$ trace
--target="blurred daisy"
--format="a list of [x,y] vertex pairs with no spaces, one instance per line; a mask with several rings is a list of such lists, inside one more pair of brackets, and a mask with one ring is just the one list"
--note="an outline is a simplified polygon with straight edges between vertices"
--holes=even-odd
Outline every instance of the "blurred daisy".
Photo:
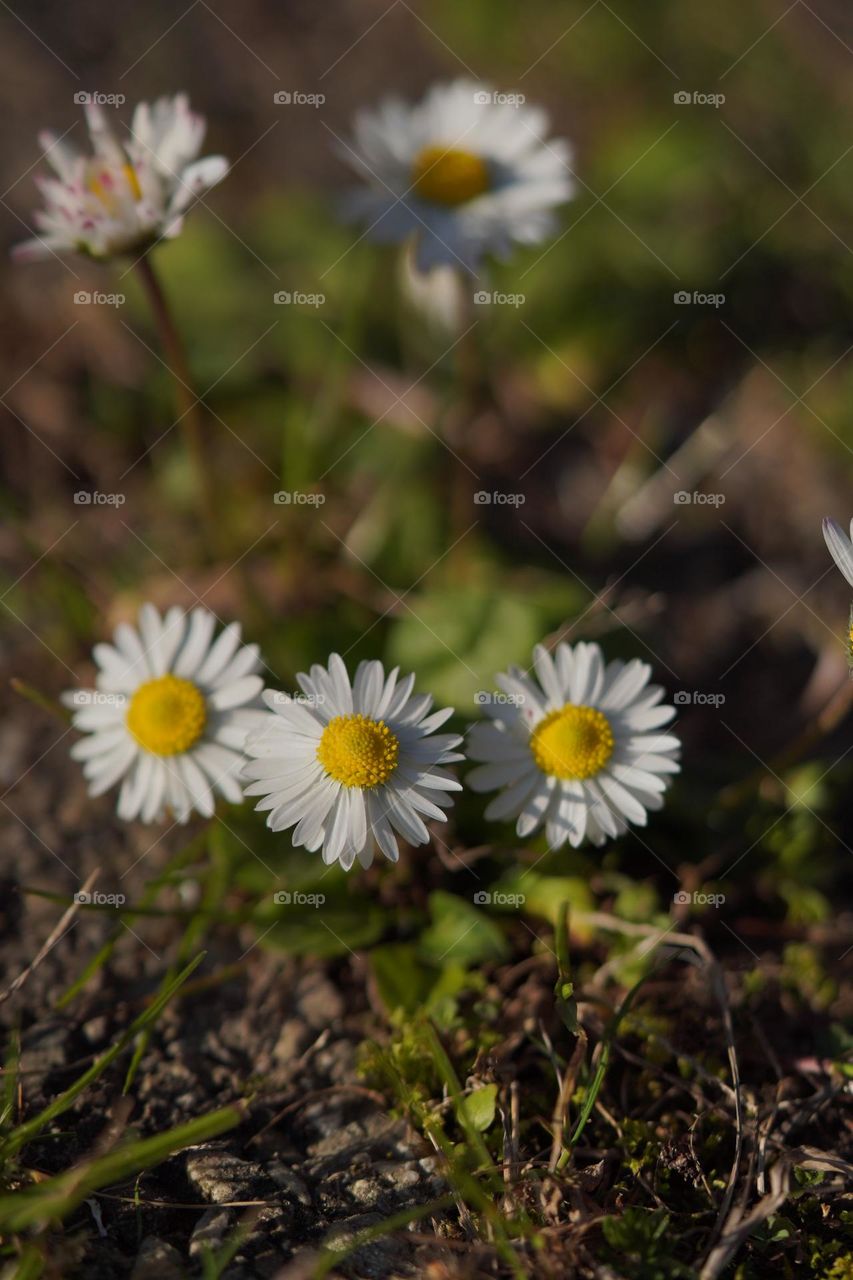
[[462,78],[452,83],[435,85],[419,104],[412,106],[390,97],[375,110],[358,112],[352,144],[339,152],[368,184],[348,197],[343,210],[350,219],[367,223],[369,234],[380,243],[397,243],[415,237],[417,266],[421,271],[446,263],[475,273],[484,254],[507,257],[514,242],[535,245],[554,233],[554,208],[570,199],[575,188],[568,168],[572,152],[564,140],[545,141],[548,122],[544,110],[523,105],[517,95],[496,95],[488,86]]
[[853,531],[853,519],[851,523],[851,537],[847,536],[839,525],[830,518],[825,518],[822,525],[824,537],[828,548],[833,559],[849,585],[853,587]]
[[315,663],[309,675],[297,675],[304,699],[268,690],[263,695],[269,709],[264,727],[250,734],[245,751],[253,760],[245,767],[246,795],[263,797],[256,809],[269,811],[266,825],[276,831],[294,827],[292,843],[312,851],[322,849],[323,862],[351,869],[356,857],[364,868],[372,863],[375,844],[391,862],[399,858],[397,834],[416,847],[430,840],[423,818],[447,821],[443,808],[453,803],[445,793],[462,787],[442,766],[464,759],[454,750],[463,741],[459,735],[434,733],[452,715],[452,708],[430,713],[430,695],[413,696],[414,675],[399,679],[397,667],[386,676],[380,661],[361,661],[352,684],[341,657],[332,653],[327,669]]
[[542,646],[535,647],[533,664],[537,681],[515,667],[495,678],[503,694],[484,703],[491,721],[473,725],[469,737],[470,756],[483,763],[466,780],[476,791],[502,790],[485,811],[487,819],[517,818],[516,831],[523,839],[544,825],[550,848],[556,848],[568,841],[576,848],[586,839],[597,845],[624,833],[631,822],[645,826],[648,810],[661,809],[669,775],[678,771],[679,738],[659,731],[676,715],[675,707],[660,705],[664,689],[648,684],[652,668],[639,660],[604,662],[599,645],[560,643],[552,657]]
[[238,775],[245,761],[242,752],[247,732],[265,716],[259,697],[264,682],[257,673],[261,663],[257,645],[240,645],[240,623],[229,624],[214,641],[215,615],[200,607],[187,614],[178,607],[169,609],[162,618],[155,606],[146,603],[140,610],[137,629],[123,622],[115,630],[113,644],[98,644],[92,654],[99,669],[95,689],[82,689],[63,694],[63,702],[74,709],[72,724],[87,734],[71,748],[71,756],[82,761],[91,796],[100,795],[121,780],[117,811],[122,820],[158,821],[169,811],[183,824],[194,810],[209,818],[214,812],[214,790],[230,802],[239,803],[243,797]]
[[207,126],[203,117],[191,112],[186,94],[137,105],[127,140],[119,143],[101,106],[91,102],[84,107],[94,155],[85,155],[49,131],[39,134],[39,141],[57,176],[36,179],[46,206],[34,216],[41,235],[13,248],[13,256],[20,260],[33,260],[70,249],[98,258],[143,250],[161,238],[173,238],[181,232],[184,214],[196,197],[222,180],[229,164],[221,155],[197,160]]

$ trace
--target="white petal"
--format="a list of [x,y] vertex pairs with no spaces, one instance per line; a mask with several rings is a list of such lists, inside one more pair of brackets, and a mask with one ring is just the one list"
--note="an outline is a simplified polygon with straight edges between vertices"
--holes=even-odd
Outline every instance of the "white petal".
[[380,702],[384,684],[382,663],[375,661],[362,661],[358,666],[353,684],[353,704],[355,712],[374,718],[378,718],[376,709]]
[[493,800],[485,810],[485,817],[489,820],[501,821],[508,818],[516,816],[522,808],[529,794],[540,785],[542,775],[537,772],[525,777],[510,786]]
[[114,642],[116,647],[125,659],[132,672],[137,684],[147,680],[152,677],[154,673],[148,661],[140,638],[136,630],[126,623],[120,623],[116,628],[114,634]]
[[213,684],[218,678],[228,662],[232,659],[240,643],[241,627],[238,622],[232,622],[222,630],[207,655],[202,665],[195,674],[195,680],[203,686]]
[[261,692],[263,685],[262,677],[256,675],[248,675],[229,684],[221,685],[208,694],[208,705],[218,711],[228,710],[242,705],[256,698]]
[[627,818],[632,822],[639,825],[646,825],[647,821],[646,811],[632,793],[623,786],[615,778],[602,773],[597,780],[606,798]]
[[350,806],[349,789],[341,786],[330,815],[325,834],[323,849],[323,860],[328,864],[337,861],[343,848],[349,832],[349,812]]
[[837,566],[842,573],[849,585],[853,586],[853,544],[851,540],[853,536],[853,521],[851,521],[851,538],[847,537],[839,525],[833,519],[825,518],[822,526],[826,544]]
[[101,794],[111,788],[125,772],[137,755],[136,745],[131,741],[127,740],[113,750],[105,761],[100,758],[88,761],[84,767],[84,774],[90,782],[89,793],[93,797]]
[[532,794],[526,801],[517,821],[516,830],[520,838],[526,838],[541,825],[547,808],[551,801],[556,787],[556,779],[550,778],[540,779]]
[[553,710],[562,706],[565,701],[561,684],[552,658],[543,645],[536,645],[533,651],[533,662],[537,677],[547,699],[548,709]]
[[213,784],[230,803],[240,803],[243,798],[241,785],[239,780],[243,759],[239,753],[207,741],[193,751],[193,757],[199,766],[208,776]]
[[215,615],[202,608],[196,608],[189,614],[189,625],[183,646],[174,663],[173,674],[183,678],[189,678],[195,675],[207,652],[216,622]]
[[633,659],[623,667],[617,670],[614,679],[612,672],[612,663],[606,674],[604,690],[598,704],[602,711],[618,711],[628,706],[648,682],[651,672],[650,666],[638,659]]
[[142,822],[149,822],[159,820],[162,814],[167,785],[168,767],[161,758],[150,757],[152,766],[146,789],[142,802],[140,816]]
[[254,644],[242,646],[212,684],[216,688],[231,683],[247,675],[256,674],[261,666],[259,645]]
[[73,759],[80,761],[87,760],[100,755],[108,754],[126,742],[133,741],[122,723],[116,727],[98,731],[74,743],[70,750],[70,754]]
[[168,767],[175,772],[183,783],[190,795],[195,808],[202,816],[210,817],[214,814],[215,803],[212,791],[208,782],[201,770],[192,758],[191,754],[168,757]]

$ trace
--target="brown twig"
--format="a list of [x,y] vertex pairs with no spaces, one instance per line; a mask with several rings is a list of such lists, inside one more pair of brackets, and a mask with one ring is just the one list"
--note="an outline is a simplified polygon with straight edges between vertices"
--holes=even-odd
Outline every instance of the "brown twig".
[[[7,989],[0,994],[0,1005],[20,989],[28,978],[41,963],[53,947],[67,931],[80,909],[80,902],[75,899],[64,913],[35,957],[15,979]],[[84,883],[81,893],[88,893],[96,881],[98,874],[98,870],[94,870]]]
[[585,1032],[579,1026],[575,1047],[564,1072],[551,1120],[552,1136],[552,1145],[549,1166],[550,1172],[555,1172],[565,1146],[565,1132],[567,1127],[569,1103],[574,1092],[579,1071],[585,1057],[588,1040]]

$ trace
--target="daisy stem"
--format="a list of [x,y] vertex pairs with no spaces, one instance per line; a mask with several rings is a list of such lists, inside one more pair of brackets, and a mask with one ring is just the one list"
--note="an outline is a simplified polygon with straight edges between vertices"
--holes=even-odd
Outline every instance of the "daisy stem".
[[39,690],[14,676],[10,681],[11,688],[20,696],[26,699],[42,710],[59,719],[67,725],[71,723],[71,712],[59,702],[44,694]]
[[[452,458],[448,489],[449,493],[448,505],[450,526],[458,540],[471,525],[472,517],[482,514],[472,506],[473,490],[479,487],[479,469],[468,445],[469,426],[493,403],[490,382],[477,329],[479,309],[472,303],[474,280],[464,276],[460,291],[463,302],[460,318],[460,335],[453,349],[453,366],[459,416],[454,433],[448,444]],[[463,556],[453,556],[452,563],[463,564]]]
[[849,712],[853,703],[853,681],[847,679],[814,718],[788,747],[771,759],[769,763],[754,770],[745,779],[724,788],[719,795],[719,802],[726,810],[735,808],[750,798],[752,792],[760,788],[767,781],[779,781],[781,776],[798,762],[837,727]]
[[185,447],[194,473],[196,492],[201,519],[211,546],[217,546],[220,542],[221,522],[217,515],[214,484],[208,461],[200,398],[194,392],[186,349],[175,323],[171,308],[152,264],[150,254],[145,254],[136,265],[154,316],[166,362],[172,375],[179,414],[178,423],[182,431]]

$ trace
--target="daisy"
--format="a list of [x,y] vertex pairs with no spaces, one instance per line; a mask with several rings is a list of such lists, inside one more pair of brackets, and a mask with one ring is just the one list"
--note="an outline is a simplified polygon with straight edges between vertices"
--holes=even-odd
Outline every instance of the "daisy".
[[517,818],[516,831],[523,839],[544,825],[550,848],[558,848],[568,840],[576,848],[586,839],[597,845],[624,833],[630,822],[645,826],[648,810],[661,808],[668,775],[678,772],[679,738],[659,730],[677,714],[674,707],[660,704],[664,689],[648,685],[651,666],[638,660],[605,662],[598,644],[560,644],[552,657],[541,644],[534,649],[533,664],[537,681],[515,667],[495,678],[504,695],[484,704],[491,721],[473,725],[469,735],[470,756],[483,763],[467,779],[476,791],[502,790],[485,811],[487,819]]
[[113,644],[98,644],[92,653],[98,669],[95,689],[80,689],[63,694],[63,702],[74,709],[72,724],[87,734],[71,748],[71,756],[82,761],[91,796],[99,796],[121,780],[117,811],[123,820],[160,821],[168,809],[179,823],[186,823],[194,809],[207,818],[214,813],[214,789],[230,802],[239,803],[243,797],[238,777],[245,758],[241,755],[247,732],[265,715],[258,698],[264,683],[257,672],[261,664],[257,645],[240,645],[240,623],[229,624],[214,641],[215,615],[200,607],[188,613],[174,606],[162,617],[152,604],[144,604],[140,611],[137,629],[123,622],[115,630]]
[[315,663],[309,675],[296,676],[305,698],[266,690],[263,697],[269,708],[265,726],[249,734],[245,753],[254,758],[244,769],[245,795],[262,797],[256,809],[268,811],[267,824],[274,831],[295,827],[291,842],[312,851],[322,849],[323,862],[350,869],[357,857],[363,868],[372,864],[375,844],[391,862],[399,858],[397,833],[414,847],[430,840],[423,818],[446,821],[445,808],[453,803],[445,793],[462,787],[442,766],[465,758],[454,750],[463,741],[459,735],[434,733],[452,714],[452,708],[430,713],[432,698],[428,695],[413,696],[414,675],[399,679],[397,667],[386,676],[381,661],[361,661],[352,684],[341,656],[332,653],[327,668]]
[[195,198],[222,180],[229,166],[222,155],[197,159],[207,125],[203,117],[191,112],[185,93],[136,106],[128,139],[122,144],[114,135],[103,107],[90,101],[84,108],[94,155],[84,155],[49,131],[39,134],[39,141],[56,176],[37,179],[46,207],[34,216],[41,235],[13,248],[13,257],[29,261],[72,249],[99,259],[143,250],[161,238],[173,238],[181,232],[184,214]]
[[494,94],[488,86],[464,79],[434,86],[419,104],[412,106],[392,97],[375,110],[358,112],[352,144],[339,152],[368,184],[349,196],[343,212],[353,220],[366,222],[370,236],[383,243],[398,243],[415,236],[417,266],[423,271],[444,263],[475,273],[485,253],[507,258],[513,243],[536,244],[554,232],[553,208],[569,200],[575,189],[569,169],[571,150],[564,140],[545,141],[548,122],[543,110],[518,104],[518,96]]

